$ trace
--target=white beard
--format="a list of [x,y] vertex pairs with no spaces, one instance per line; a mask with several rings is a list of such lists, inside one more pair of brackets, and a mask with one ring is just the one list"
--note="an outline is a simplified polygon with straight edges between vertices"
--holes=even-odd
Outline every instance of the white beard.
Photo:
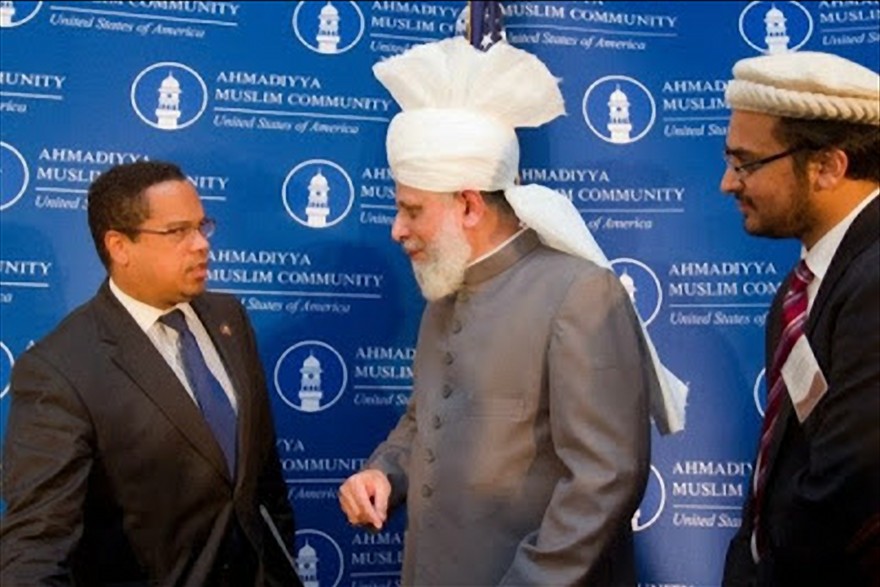
[[433,243],[425,246],[424,251],[427,257],[424,261],[412,261],[414,274],[423,295],[429,301],[434,301],[458,291],[462,285],[472,250],[465,237],[463,230],[451,213],[447,213]]

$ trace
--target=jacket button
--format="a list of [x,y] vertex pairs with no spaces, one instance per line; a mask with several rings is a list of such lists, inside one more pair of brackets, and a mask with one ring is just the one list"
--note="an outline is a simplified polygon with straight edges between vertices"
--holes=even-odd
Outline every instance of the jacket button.
[[449,398],[453,391],[452,386],[449,384],[444,384],[442,391],[442,397],[445,398]]
[[433,491],[431,487],[427,485],[423,485],[421,489],[421,495],[426,498],[427,498],[431,496]]
[[442,422],[440,416],[438,415],[434,415],[432,419],[433,428],[438,429],[442,426]]
[[452,353],[447,352],[444,356],[444,362],[446,365],[450,365],[454,362],[454,358],[452,354]]
[[435,454],[433,450],[429,448],[429,449],[426,450],[426,460],[428,463],[432,463],[436,460]]
[[462,328],[462,324],[460,320],[457,319],[453,321],[452,328],[452,332],[456,334],[461,332]]

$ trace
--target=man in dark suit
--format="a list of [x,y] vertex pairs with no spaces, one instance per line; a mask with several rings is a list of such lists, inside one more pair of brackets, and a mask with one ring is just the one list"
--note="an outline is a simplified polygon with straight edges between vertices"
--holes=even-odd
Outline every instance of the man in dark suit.
[[754,472],[739,531],[731,541],[724,572],[724,586],[880,586],[880,240],[880,75],[834,54],[796,53],[745,59],[737,63],[726,96],[733,109],[726,142],[727,167],[721,183],[722,190],[736,197],[748,233],[773,238],[798,238],[802,245],[801,262],[782,284],[769,314],[766,347],[768,400]]
[[295,526],[275,446],[274,428],[254,334],[242,306],[230,297],[205,292],[210,237],[215,223],[205,216],[197,191],[177,166],[158,162],[142,162],[110,168],[89,189],[89,226],[99,255],[110,275],[93,299],[73,312],[54,331],[17,360],[11,378],[12,401],[6,432],[2,481],[7,510],[0,524],[0,583],[5,587],[43,585],[291,586],[299,584],[290,554]]

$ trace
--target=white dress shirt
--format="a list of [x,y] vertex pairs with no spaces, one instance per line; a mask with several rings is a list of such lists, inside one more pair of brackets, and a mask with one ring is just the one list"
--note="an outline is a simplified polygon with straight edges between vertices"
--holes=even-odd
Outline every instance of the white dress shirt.
[[173,329],[159,322],[160,317],[175,309],[180,309],[183,313],[188,327],[194,336],[210,371],[218,381],[226,394],[237,415],[237,400],[230,380],[217,351],[208,333],[189,303],[181,303],[166,312],[133,298],[121,290],[111,278],[109,282],[110,290],[139,325],[172,369],[192,399],[197,402],[186,376],[182,361],[179,345],[179,334]]

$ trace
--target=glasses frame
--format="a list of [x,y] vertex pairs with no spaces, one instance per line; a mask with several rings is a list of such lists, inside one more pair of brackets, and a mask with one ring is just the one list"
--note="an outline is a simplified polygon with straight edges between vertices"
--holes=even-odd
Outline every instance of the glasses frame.
[[807,147],[797,146],[772,155],[755,160],[736,165],[732,161],[733,156],[729,153],[724,153],[723,158],[727,166],[736,176],[740,182],[743,182],[752,174],[768,164],[783,158],[805,150]]
[[136,228],[132,228],[124,230],[125,233],[132,235],[144,233],[162,236],[173,236],[177,242],[183,242],[190,238],[197,232],[201,234],[205,239],[209,239],[214,233],[216,229],[216,219],[205,217],[196,225],[186,225],[172,228],[162,229]]

